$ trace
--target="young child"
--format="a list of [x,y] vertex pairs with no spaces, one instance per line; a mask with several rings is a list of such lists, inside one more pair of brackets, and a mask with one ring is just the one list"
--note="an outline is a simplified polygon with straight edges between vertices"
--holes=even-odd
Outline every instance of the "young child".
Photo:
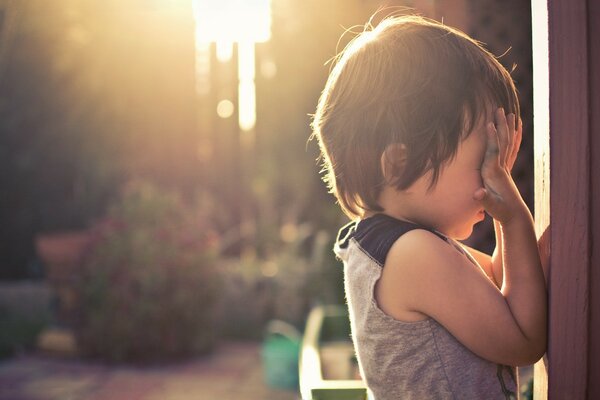
[[[532,218],[510,175],[521,142],[522,130],[517,95],[511,76],[492,55],[464,33],[430,20],[414,16],[389,17],[356,37],[340,55],[321,96],[313,123],[314,135],[318,138],[327,175],[325,179],[346,214],[355,221],[341,229],[335,251],[344,262],[345,288],[350,315],[353,340],[362,376],[373,399],[519,399],[516,366],[533,364],[544,355],[546,344],[546,287],[538,253]],[[497,245],[492,257],[457,242],[470,236],[474,224],[484,219],[484,211],[494,218]]]

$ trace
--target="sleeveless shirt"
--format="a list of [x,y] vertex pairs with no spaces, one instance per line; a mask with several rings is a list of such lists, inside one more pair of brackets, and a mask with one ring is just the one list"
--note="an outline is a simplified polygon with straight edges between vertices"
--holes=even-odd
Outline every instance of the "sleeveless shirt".
[[361,221],[348,224],[340,230],[335,246],[335,253],[344,263],[344,283],[350,318],[352,338],[361,373],[369,390],[369,397],[374,400],[403,399],[409,400],[438,399],[493,399],[510,400],[519,399],[517,368],[493,363],[478,356],[464,346],[433,318],[412,322],[398,320],[385,313],[378,307],[374,295],[374,287],[381,274],[387,254],[395,241],[405,233],[415,229],[425,229],[435,234],[474,261],[457,243],[434,230],[405,221],[397,220],[382,213]]

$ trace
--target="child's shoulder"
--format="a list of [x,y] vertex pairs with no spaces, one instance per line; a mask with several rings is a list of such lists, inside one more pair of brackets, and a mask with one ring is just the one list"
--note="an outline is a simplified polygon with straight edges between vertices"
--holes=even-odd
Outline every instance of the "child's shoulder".
[[404,265],[422,264],[426,262],[446,261],[449,257],[458,257],[467,260],[457,244],[450,239],[434,231],[423,228],[418,228],[407,232],[395,240],[390,249],[386,260],[386,264],[395,264],[401,261],[411,261],[401,263]]
[[415,228],[397,238],[391,246],[381,272],[381,276],[375,287],[375,295],[378,305],[385,313],[398,320],[406,322],[411,322],[423,320],[431,316],[419,301],[423,298],[423,294],[431,292],[424,282],[431,281],[430,275],[440,269],[439,260],[448,257],[455,257],[457,252],[442,238],[430,230],[419,228]]
[[[419,237],[424,233],[430,235],[435,240],[447,245],[445,237],[439,233],[409,221],[399,220],[384,214],[377,214],[345,227],[341,230],[338,238],[338,242],[342,247],[347,246],[350,239],[354,239],[360,246],[367,253],[382,266],[385,264],[391,249],[398,242],[419,242]],[[424,232],[416,234],[413,232]]]

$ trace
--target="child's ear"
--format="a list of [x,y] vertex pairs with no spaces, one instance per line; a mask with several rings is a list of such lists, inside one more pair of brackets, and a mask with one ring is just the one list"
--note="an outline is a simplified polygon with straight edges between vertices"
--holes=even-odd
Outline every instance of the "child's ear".
[[388,145],[382,154],[381,159],[381,166],[382,174],[386,183],[390,183],[396,180],[401,174],[405,166],[407,158],[407,153],[406,146],[401,143],[394,143],[389,145]]

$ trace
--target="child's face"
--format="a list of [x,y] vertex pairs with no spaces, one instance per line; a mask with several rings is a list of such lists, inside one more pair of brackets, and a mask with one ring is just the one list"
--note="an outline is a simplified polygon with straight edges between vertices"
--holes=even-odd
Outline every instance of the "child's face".
[[406,191],[409,195],[412,210],[416,214],[411,218],[435,229],[454,239],[466,239],[471,235],[474,225],[486,217],[481,204],[472,197],[476,190],[483,186],[481,174],[481,168],[486,148],[485,123],[491,120],[491,115],[484,118],[480,118],[474,129],[467,138],[462,141],[454,159],[446,163],[440,171],[439,179],[434,187],[428,192],[430,172],[420,178]]

